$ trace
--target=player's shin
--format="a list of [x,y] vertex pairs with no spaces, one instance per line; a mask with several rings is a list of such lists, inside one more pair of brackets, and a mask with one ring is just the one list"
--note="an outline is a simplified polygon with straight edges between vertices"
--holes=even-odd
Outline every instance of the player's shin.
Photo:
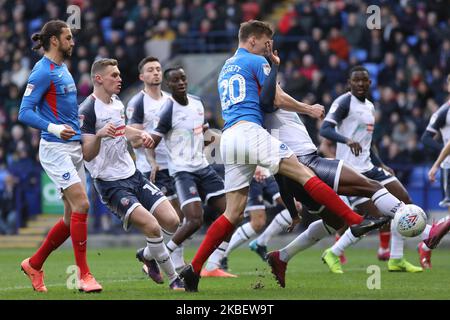
[[348,207],[333,190],[326,184],[317,177],[315,175],[304,184],[304,188],[313,199],[317,202],[324,205],[334,214],[340,217],[345,221],[347,225],[351,225],[360,224],[363,220],[363,218]]
[[257,244],[262,246],[266,246],[271,238],[276,235],[284,231],[289,227],[292,222],[292,219],[288,210],[286,209],[278,213],[261,235],[257,239]]
[[46,238],[36,253],[31,257],[29,262],[32,267],[37,270],[41,270],[43,264],[52,251],[58,248],[70,235],[70,227],[64,223],[63,219],[60,219],[53,227],[49,232]]
[[71,220],[70,231],[76,263],[80,269],[80,273],[81,279],[90,272],[87,262],[86,256],[87,242],[87,214],[73,212],[71,216]]
[[245,242],[253,237],[256,233],[252,226],[250,222],[248,222],[236,229],[232,236],[228,246],[226,250],[225,256],[227,256],[236,248]]
[[350,228],[348,228],[336,243],[331,247],[331,251],[334,255],[338,256],[342,255],[346,248],[358,242],[361,238],[362,237],[355,237],[352,233]]
[[[173,262],[166,247],[163,242],[163,237],[147,238],[147,246],[149,254],[156,260],[158,264],[164,272],[168,277],[170,282],[177,278],[177,274],[174,267]],[[145,255],[147,250],[145,250],[143,255]]]
[[382,188],[373,194],[371,198],[374,204],[383,215],[387,216],[394,217],[397,211],[404,203],[390,193],[386,188]]
[[206,266],[206,270],[211,271],[220,268],[221,264],[221,261],[224,256],[227,249],[229,245],[229,243],[225,241],[223,241],[217,249],[212,253],[207,262]]
[[192,266],[195,273],[199,274],[203,265],[206,260],[220,243],[234,230],[234,225],[224,216],[226,215],[222,215],[214,221],[208,229],[204,239],[201,244],[192,262]]
[[310,224],[307,229],[303,232],[296,238],[286,246],[280,250],[280,259],[285,262],[287,262],[294,256],[299,252],[304,250],[312,246],[319,241],[325,237],[335,232],[335,231],[332,227],[328,226],[325,227],[323,220],[317,220]]

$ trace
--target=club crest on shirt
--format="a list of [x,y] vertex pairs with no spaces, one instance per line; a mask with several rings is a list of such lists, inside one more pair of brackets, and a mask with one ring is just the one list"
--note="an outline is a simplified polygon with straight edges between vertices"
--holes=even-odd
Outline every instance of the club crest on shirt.
[[126,115],[128,119],[131,119],[133,115],[134,109],[134,107],[130,106],[126,109]]
[[263,63],[263,71],[266,76],[268,76],[270,72],[271,68],[269,64],[265,63],[264,65]]
[[81,114],[81,116],[80,114],[78,118],[79,120],[79,124],[81,129],[83,127],[84,121],[85,116]]
[[65,172],[62,176],[63,179],[67,181],[68,180],[70,179],[70,174],[68,171],[66,174]]
[[280,143],[280,149],[283,150],[287,150],[288,148],[286,144],[282,143],[281,145]]

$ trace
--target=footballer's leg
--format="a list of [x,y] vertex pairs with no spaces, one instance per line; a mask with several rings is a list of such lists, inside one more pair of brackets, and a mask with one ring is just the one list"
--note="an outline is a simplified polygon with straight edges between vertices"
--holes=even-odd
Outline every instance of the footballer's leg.
[[33,256],[24,260],[21,264],[21,270],[30,278],[34,290],[40,292],[47,292],[44,282],[44,274],[42,267],[45,261],[52,251],[56,250],[70,235],[70,219],[72,210],[67,200],[63,196],[64,208],[64,217],[55,224],[49,232],[43,243]]
[[301,184],[308,194],[317,202],[324,205],[332,212],[343,219],[349,225],[357,225],[363,222],[363,218],[351,210],[339,197],[333,190],[316,176],[311,169],[299,163],[297,159],[293,154],[288,158],[283,158],[279,164],[279,173]]
[[[232,239],[231,235],[224,239],[220,244],[216,250],[210,255],[207,261],[205,268],[201,272],[200,277],[219,277],[234,278],[238,276],[225,271],[221,269],[221,262],[231,242],[230,238]],[[211,197],[206,197],[209,204],[215,212],[224,212],[226,207],[226,198],[224,194],[220,194],[222,195]],[[223,191],[223,183],[221,187]]]
[[86,252],[87,248],[87,224],[89,205],[88,199],[83,185],[81,182],[72,185],[63,191],[65,199],[67,200],[70,205],[72,211],[71,216],[70,229],[70,233],[72,240],[73,248],[75,256],[75,260],[80,272],[79,286],[79,290],[85,292],[98,292],[102,290],[101,286],[95,279],[90,272],[87,262]]
[[[248,188],[248,181],[247,185],[237,190],[227,192],[226,197],[227,206],[224,214],[223,214],[211,224],[191,264],[187,266],[181,271],[180,276],[185,280],[186,290],[194,292],[198,291],[198,285],[200,278],[200,272],[203,265],[206,260],[216,247],[234,231],[235,227],[240,221],[241,213],[244,211],[247,200]],[[254,169],[250,176],[251,177],[253,175]]]
[[[167,276],[169,280],[169,288],[176,290],[184,290],[184,286],[175,270],[174,266],[167,249],[163,242],[162,232],[157,220],[154,216],[141,205],[137,205],[131,213],[129,218],[130,222],[146,236],[147,245],[143,251],[144,258],[148,261],[155,259],[161,268]],[[160,216],[164,212],[168,212],[176,215],[175,211],[167,200],[164,200],[156,206],[153,212]]]

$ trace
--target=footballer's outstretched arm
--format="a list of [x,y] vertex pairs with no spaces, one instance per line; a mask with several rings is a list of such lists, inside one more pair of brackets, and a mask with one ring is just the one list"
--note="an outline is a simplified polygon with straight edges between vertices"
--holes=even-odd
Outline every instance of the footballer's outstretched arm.
[[323,119],[325,115],[325,109],[322,105],[318,104],[311,105],[298,101],[285,92],[277,83],[275,98],[274,102],[275,106],[280,108],[286,110],[308,115],[314,118]]

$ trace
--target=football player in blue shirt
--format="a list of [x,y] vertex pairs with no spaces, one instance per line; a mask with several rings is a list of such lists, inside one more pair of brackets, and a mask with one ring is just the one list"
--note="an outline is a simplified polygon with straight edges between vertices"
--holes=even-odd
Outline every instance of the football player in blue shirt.
[[[234,56],[226,60],[218,79],[218,87],[222,108],[222,113],[225,123],[220,145],[221,156],[225,166],[226,211],[210,227],[191,264],[185,267],[179,275],[185,279],[186,291],[197,291],[201,267],[208,257],[221,242],[232,233],[239,222],[246,205],[249,185],[257,165],[268,168],[272,174],[279,173],[301,184],[313,199],[329,208],[331,212],[343,218],[348,225],[360,224],[364,219],[351,210],[336,194],[331,188],[314,175],[312,171],[300,163],[289,148],[269,134],[263,127],[263,112],[274,111],[273,106],[310,115],[315,118],[324,118],[324,107],[320,105],[310,105],[297,101],[285,93],[276,83],[276,74],[280,59],[272,50],[272,42],[273,30],[267,23],[253,20],[241,24],[239,32],[239,47]],[[264,56],[268,56],[272,62],[272,69]]]
[[46,292],[42,267],[48,256],[71,236],[76,263],[79,269],[78,290],[86,292],[98,292],[103,289],[90,272],[86,257],[87,241],[87,216],[89,204],[85,188],[85,175],[81,145],[81,139],[78,115],[77,92],[75,83],[66,65],[63,60],[72,55],[74,44],[73,36],[69,27],[65,22],[58,20],[51,20],[44,25],[41,32],[33,35],[31,39],[39,43],[32,49],[37,50],[43,47],[44,55],[36,64],[31,72],[19,111],[19,120],[25,124],[41,130],[41,138],[39,150],[40,161],[47,174],[61,191],[64,204],[64,216],[49,232],[42,245],[33,256],[24,260],[21,264],[21,268],[30,279],[34,290],[41,292]]

